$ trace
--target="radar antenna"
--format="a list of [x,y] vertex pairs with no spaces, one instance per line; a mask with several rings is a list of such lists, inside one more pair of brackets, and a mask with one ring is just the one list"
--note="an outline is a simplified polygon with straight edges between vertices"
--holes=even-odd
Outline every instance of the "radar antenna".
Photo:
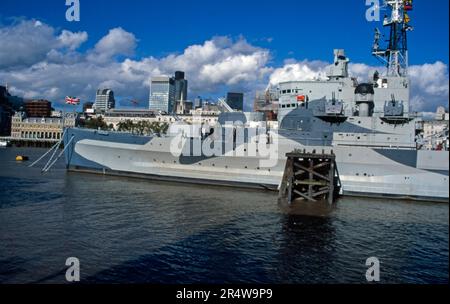
[[383,22],[383,27],[390,27],[390,35],[388,41],[387,49],[380,49],[380,39],[382,35],[378,29],[375,30],[375,36],[372,53],[373,55],[386,65],[388,76],[407,76],[408,68],[407,32],[413,29],[409,24],[411,20],[407,13],[413,9],[412,0],[384,0],[384,5],[391,13],[390,17],[386,15]]

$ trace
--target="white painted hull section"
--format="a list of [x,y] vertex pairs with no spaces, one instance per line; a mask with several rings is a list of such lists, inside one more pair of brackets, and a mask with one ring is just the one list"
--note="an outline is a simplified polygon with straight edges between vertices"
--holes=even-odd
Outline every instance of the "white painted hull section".
[[[220,184],[234,184],[239,183],[261,187],[269,187],[275,189],[279,186],[284,171],[285,159],[284,155],[296,148],[304,149],[308,152],[313,151],[330,153],[332,149],[335,154],[344,194],[403,197],[445,200],[449,197],[448,175],[429,171],[430,170],[443,170],[448,172],[448,153],[430,153],[430,151],[419,151],[416,167],[404,165],[382,155],[370,148],[362,147],[307,147],[286,139],[279,147],[279,160],[276,166],[271,168],[260,168],[259,157],[243,157],[225,156],[209,158],[190,164],[181,164],[179,158],[168,152],[168,144],[171,138],[153,138],[150,142],[144,145],[137,145],[96,140],[86,139],[79,140],[74,147],[74,152],[85,159],[107,168],[104,172],[110,171],[170,178],[175,178],[181,180],[194,180],[213,181]],[[83,165],[68,163],[69,166],[83,168]]]

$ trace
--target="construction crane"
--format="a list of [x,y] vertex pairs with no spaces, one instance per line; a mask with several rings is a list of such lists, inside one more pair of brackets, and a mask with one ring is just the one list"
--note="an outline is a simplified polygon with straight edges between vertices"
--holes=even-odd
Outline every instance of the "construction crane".
[[137,107],[140,103],[138,100],[130,98],[127,98],[123,99],[119,102],[122,104],[126,103],[127,105],[131,104],[133,107]]
[[136,106],[135,107],[139,105],[139,101],[138,101],[134,99],[133,99],[129,101],[131,102],[130,103],[134,105],[132,106]]

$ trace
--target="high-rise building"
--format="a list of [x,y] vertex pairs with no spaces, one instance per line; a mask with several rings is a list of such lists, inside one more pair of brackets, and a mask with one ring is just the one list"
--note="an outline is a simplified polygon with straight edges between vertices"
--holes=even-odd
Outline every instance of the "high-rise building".
[[199,95],[198,97],[194,99],[193,106],[194,109],[199,108],[201,108],[203,104],[203,101],[201,97]]
[[100,89],[98,90],[97,90],[95,103],[94,105],[97,112],[105,112],[111,109],[115,108],[115,103],[114,92],[110,89]]
[[240,111],[243,111],[243,106],[244,94],[242,93],[238,93],[228,92],[226,101],[227,103],[232,109]]
[[175,101],[177,102],[182,101],[186,101],[187,99],[187,92],[188,82],[185,78],[185,73],[181,71],[176,71],[175,74]]
[[47,100],[33,100],[25,102],[25,110],[27,117],[36,117],[40,118],[45,117],[50,117],[52,112],[51,102]]
[[10,96],[9,94],[6,86],[0,86],[0,136],[9,136],[11,131],[11,123],[12,109],[11,105],[8,100]]
[[174,78],[170,77],[153,77],[151,80],[150,90],[149,107],[150,110],[172,113],[175,109],[175,82]]

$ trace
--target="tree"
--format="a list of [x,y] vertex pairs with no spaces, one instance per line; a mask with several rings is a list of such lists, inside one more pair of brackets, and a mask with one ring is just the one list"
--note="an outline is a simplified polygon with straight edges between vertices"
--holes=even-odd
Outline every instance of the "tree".
[[134,132],[135,126],[135,125],[131,120],[127,119],[127,120],[119,122],[117,126],[118,130],[118,131],[125,132]]
[[152,133],[157,135],[166,134],[169,127],[169,124],[167,123],[166,123],[153,122],[148,125],[149,133]]
[[117,130],[123,132],[128,132],[135,133],[139,135],[150,135],[154,134],[158,135],[162,134],[166,134],[170,124],[164,123],[144,121],[139,121],[136,123],[130,120],[126,120],[118,123],[117,126]]
[[85,127],[89,129],[95,129],[108,130],[108,126],[101,116],[97,118],[92,118],[88,119],[85,123]]

